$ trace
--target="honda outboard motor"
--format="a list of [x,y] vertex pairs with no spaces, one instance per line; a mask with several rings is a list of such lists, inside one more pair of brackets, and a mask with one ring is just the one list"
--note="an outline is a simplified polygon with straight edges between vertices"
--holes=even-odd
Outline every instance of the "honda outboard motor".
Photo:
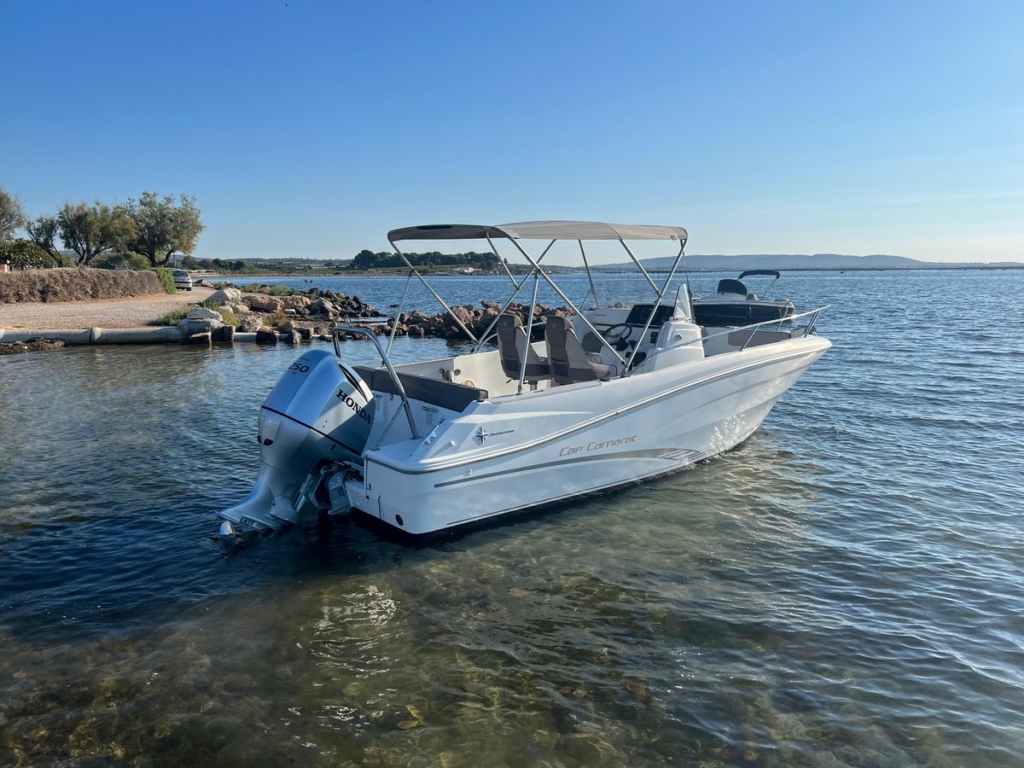
[[373,398],[370,390],[353,369],[326,350],[313,350],[300,356],[281,377],[262,406],[259,414],[260,470],[256,485],[244,502],[218,513],[228,521],[221,526],[222,535],[229,536],[235,533],[233,522],[260,532],[299,522],[299,514],[294,505],[295,497],[309,474],[324,460],[361,462],[360,455],[366,443],[372,422]]

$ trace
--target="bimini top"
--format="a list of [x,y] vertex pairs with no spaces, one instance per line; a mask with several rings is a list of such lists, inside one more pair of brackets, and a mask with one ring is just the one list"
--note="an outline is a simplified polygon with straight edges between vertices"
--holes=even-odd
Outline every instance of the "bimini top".
[[448,240],[496,238],[556,240],[667,240],[685,242],[688,236],[686,230],[680,227],[649,225],[629,225],[582,221],[537,221],[494,225],[474,225],[458,224],[414,226],[389,231],[388,240],[393,243],[403,240]]

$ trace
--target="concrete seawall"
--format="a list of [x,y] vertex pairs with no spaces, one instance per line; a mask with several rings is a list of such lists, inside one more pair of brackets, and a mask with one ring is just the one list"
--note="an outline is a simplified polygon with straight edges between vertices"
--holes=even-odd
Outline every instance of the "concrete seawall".
[[[116,344],[147,344],[180,343],[184,341],[181,331],[177,326],[167,326],[125,329],[105,329],[97,327],[78,330],[10,330],[0,329],[0,343],[26,342],[41,338],[63,341],[65,345]],[[234,342],[255,342],[257,334],[236,332],[233,337]]]
[[33,339],[42,338],[62,341],[67,345],[111,344],[162,343],[179,343],[183,340],[179,328],[175,326],[123,329],[109,329],[95,328],[80,330],[0,330],[0,342],[26,342]]

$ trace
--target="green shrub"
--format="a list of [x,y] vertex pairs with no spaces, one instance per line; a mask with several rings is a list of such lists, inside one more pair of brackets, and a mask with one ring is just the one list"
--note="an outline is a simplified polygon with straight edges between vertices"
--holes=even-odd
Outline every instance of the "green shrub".
[[176,292],[172,270],[164,267],[154,267],[150,269],[156,273],[167,293],[172,294]]
[[270,296],[291,296],[299,292],[294,289],[279,285],[272,285],[263,290],[259,291]]
[[90,266],[107,269],[124,268],[131,270],[145,270],[150,268],[150,262],[146,257],[137,253],[125,251],[127,252],[108,253],[101,255],[92,261]]
[[149,324],[156,326],[177,326],[182,320],[186,318],[189,313],[193,308],[192,306],[182,306],[172,310],[153,321]]
[[241,326],[242,318],[229,311],[211,305],[211,308],[220,313],[225,324],[232,325],[237,328]]

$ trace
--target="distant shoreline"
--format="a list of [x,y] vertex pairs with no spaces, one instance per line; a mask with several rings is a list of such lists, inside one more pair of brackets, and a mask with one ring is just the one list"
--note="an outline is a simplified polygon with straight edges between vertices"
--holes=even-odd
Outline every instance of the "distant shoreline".
[[[783,273],[806,272],[844,273],[861,272],[906,272],[929,271],[972,271],[976,270],[991,271],[1005,270],[1010,271],[1024,269],[1024,263],[1018,264],[988,265],[984,264],[968,265],[896,267],[794,267],[779,269]],[[227,282],[237,279],[296,279],[337,278],[407,278],[409,269],[397,270],[386,272],[351,272],[345,271],[290,273],[250,273],[199,277],[212,283]],[[421,271],[422,276],[435,278],[446,277],[460,278],[505,277],[504,273],[484,272],[466,275],[441,274]],[[677,271],[681,273],[725,273],[737,272],[736,268],[712,268],[699,267]],[[622,274],[626,269],[612,269],[596,266],[591,268],[594,274]],[[586,274],[584,270],[559,269],[557,265],[546,265],[555,268],[550,274]],[[645,268],[651,274],[665,274],[669,270],[661,268]]]

